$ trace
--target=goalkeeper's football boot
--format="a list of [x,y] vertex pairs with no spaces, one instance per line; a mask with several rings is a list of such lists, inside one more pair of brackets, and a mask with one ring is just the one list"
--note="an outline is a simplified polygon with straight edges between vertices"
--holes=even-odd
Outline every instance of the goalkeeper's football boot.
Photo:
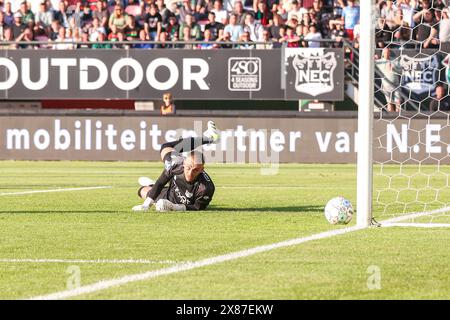
[[216,124],[212,121],[208,121],[207,125],[207,129],[204,133],[204,136],[212,141],[210,142],[212,143],[218,143],[220,140],[220,131],[221,130],[217,129]]

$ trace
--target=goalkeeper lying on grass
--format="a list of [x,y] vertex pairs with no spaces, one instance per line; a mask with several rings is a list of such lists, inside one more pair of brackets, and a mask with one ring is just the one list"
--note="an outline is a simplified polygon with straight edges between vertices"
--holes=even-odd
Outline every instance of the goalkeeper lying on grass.
[[[141,187],[138,191],[138,196],[145,199],[143,205],[138,205],[132,208],[133,211],[146,211],[154,204],[157,211],[175,211],[198,210],[205,210],[210,202],[214,193],[215,188],[211,179],[204,170],[204,158],[202,152],[194,150],[199,146],[218,142],[219,138],[219,134],[213,121],[208,121],[208,128],[203,137],[197,138],[188,138],[163,144],[161,148],[161,157],[166,167],[158,179],[154,181],[146,177],[141,177],[138,181]],[[187,153],[187,157],[183,157],[181,153]]]

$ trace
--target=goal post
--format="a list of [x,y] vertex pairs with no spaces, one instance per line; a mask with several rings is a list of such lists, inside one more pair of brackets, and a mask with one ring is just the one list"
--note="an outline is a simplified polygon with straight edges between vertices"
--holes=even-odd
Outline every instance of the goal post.
[[374,95],[374,67],[375,45],[375,27],[373,23],[373,9],[375,4],[375,0],[365,0],[360,2],[360,39],[359,62],[359,81],[358,104],[358,131],[357,142],[358,146],[357,163],[357,225],[363,227],[369,226],[372,220],[373,182],[373,158],[372,154],[373,140]]
[[[356,213],[357,225],[364,228],[371,225],[411,227],[450,227],[450,41],[440,38],[439,30],[441,22],[444,26],[450,26],[450,8],[437,1],[426,2],[415,7],[400,1],[387,3],[374,0],[360,0],[359,60],[358,78],[357,193]],[[392,19],[392,15],[403,11],[410,13]]]

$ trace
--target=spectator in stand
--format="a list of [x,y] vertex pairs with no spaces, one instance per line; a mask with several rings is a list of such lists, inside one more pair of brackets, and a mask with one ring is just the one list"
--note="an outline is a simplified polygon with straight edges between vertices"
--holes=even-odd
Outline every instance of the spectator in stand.
[[416,14],[414,17],[414,21],[417,23],[422,22],[414,29],[415,35],[415,39],[421,44],[423,48],[427,49],[428,48],[439,48],[439,27],[438,22],[432,12],[428,9],[424,9]]
[[81,2],[79,2],[76,4],[76,8],[72,13],[69,9],[69,7],[68,6],[67,12],[69,16],[69,29],[80,28],[81,26],[81,17],[82,13],[81,6]]
[[314,25],[314,20],[313,22],[309,13],[307,13],[302,15],[304,16],[299,19],[299,24],[300,22],[303,26],[307,26],[308,27],[312,25],[313,23]]
[[189,15],[194,15],[195,11],[192,7],[190,1],[188,0],[183,0],[182,5],[179,9],[179,13],[178,18],[179,23],[182,24],[186,22],[186,16]]
[[[397,10],[396,9],[392,0],[387,0],[385,4],[382,7],[380,11],[380,16],[378,20],[378,29],[381,30],[381,40],[378,31],[377,38],[377,42],[382,41],[382,43],[386,42],[390,42],[394,41],[394,35],[400,26],[398,17],[397,19],[398,12],[401,13],[401,9]],[[378,44],[377,47],[383,47],[383,44]]]
[[158,38],[159,43],[155,45],[155,48],[160,49],[172,48],[172,45],[167,41],[168,39],[168,35],[166,31],[162,31],[160,34],[159,39]]
[[97,18],[100,22],[100,26],[107,28],[108,26],[109,18],[109,14],[106,1],[97,1],[95,10],[93,10],[93,19]]
[[126,28],[127,22],[127,17],[128,15],[124,13],[123,8],[119,5],[114,6],[114,11],[111,15],[108,24],[110,30],[114,24],[117,28],[117,30],[122,32]]
[[440,83],[436,86],[435,91],[435,97],[430,99],[432,100],[431,101],[429,105],[429,111],[431,112],[442,111],[449,112],[450,110],[450,98],[448,94],[448,89],[444,84]]
[[9,27],[5,22],[4,19],[4,15],[2,11],[0,11],[0,41],[3,41],[4,39],[4,32],[6,28],[10,28]]
[[237,18],[236,14],[231,14],[230,17],[229,22],[230,23],[225,26],[224,31],[228,33],[229,33],[230,37],[231,37],[231,41],[235,42],[239,40],[241,36],[244,31],[243,27],[239,24],[237,24]]
[[61,26],[58,20],[53,20],[51,24],[50,32],[49,36],[49,40],[54,41],[57,39],[59,30],[61,27]]
[[[34,41],[34,35],[32,30],[30,27],[26,27],[28,28],[25,28],[22,34],[17,38],[16,37],[16,42],[30,42]],[[22,43],[18,45],[20,49],[32,49],[36,48],[36,46],[31,44]]]
[[135,17],[131,15],[128,16],[127,25],[124,32],[125,38],[128,41],[133,41],[138,39],[139,37],[139,28],[136,23]]
[[287,44],[287,47],[290,48],[296,48],[300,47],[300,36],[295,33],[293,27],[287,26],[286,29],[286,35],[284,36],[284,40]]
[[191,36],[191,32],[192,32],[191,28],[187,25],[180,27],[180,39],[185,42],[188,42],[188,43],[183,44],[181,47],[185,49],[193,49],[193,44],[189,42],[191,42],[196,39],[192,39]]
[[179,35],[180,39],[185,39],[185,34],[183,33],[187,30],[184,28],[188,27],[190,33],[189,37],[189,41],[197,40],[201,40],[202,37],[201,33],[201,29],[199,25],[195,22],[195,19],[192,14],[187,14],[186,17],[186,21],[180,25],[180,30]]
[[279,48],[283,46],[281,45],[285,42],[286,30],[287,27],[284,25],[282,25],[279,30],[279,34],[278,37],[274,37],[274,48]]
[[244,31],[245,33],[245,31],[249,32],[251,41],[258,41],[256,40],[260,38],[260,32],[261,34],[264,28],[260,23],[256,23],[255,18],[254,20],[254,15],[250,13],[247,13],[245,18]]
[[269,30],[267,30],[265,29],[262,33],[262,38],[258,40],[260,41],[258,42],[265,42],[263,43],[259,43],[256,45],[256,49],[260,49],[258,50],[265,49],[271,49],[273,48],[273,44]]
[[335,24],[330,32],[330,39],[334,41],[333,47],[341,47],[342,45],[343,40],[345,37],[345,31],[343,28],[342,24]]
[[80,37],[80,41],[84,43],[78,45],[77,48],[82,49],[90,49],[92,45],[88,44],[89,40],[89,34],[87,32],[83,31],[82,30]]
[[180,28],[180,26],[178,23],[176,16],[170,16],[168,22],[167,27],[166,25],[166,30],[168,34],[168,39],[171,41],[177,41],[175,40],[174,39],[174,35],[176,34],[178,38],[178,36]]
[[41,1],[39,8],[39,11],[36,13],[35,18],[35,29],[34,29],[36,34],[44,34],[49,35],[50,33],[50,27],[53,20],[53,13],[47,6],[47,5],[46,1]]
[[255,49],[256,47],[252,40],[251,40],[249,31],[244,31],[242,35],[241,34],[240,42],[237,46],[237,49]]
[[328,29],[328,22],[331,17],[332,16],[328,13],[327,13],[323,6],[323,1],[321,0],[313,0],[313,4],[312,6],[309,10],[309,12],[315,22],[316,23],[320,22],[321,29],[320,27],[319,29],[322,34],[326,34],[329,30]]
[[90,6],[86,5],[82,8],[84,9],[79,13],[80,25],[80,27],[86,30],[92,25],[92,21],[94,16],[92,11],[91,10]]
[[214,12],[210,12],[208,15],[208,22],[205,26],[205,31],[208,30],[210,31],[210,35],[212,39],[213,40],[217,39],[219,30],[222,29],[224,29],[224,25],[221,23],[216,21]]
[[400,112],[400,103],[401,105],[400,95],[398,87],[400,82],[400,76],[401,70],[397,63],[391,60],[391,49],[387,47],[382,50],[382,57],[376,60],[375,64],[379,72],[383,75],[381,85],[381,91],[384,95],[386,100],[386,110],[384,111],[390,112]]
[[112,27],[110,31],[107,36],[107,40],[111,42],[118,41],[118,39],[119,35],[118,35],[120,31],[118,29],[116,25],[112,25]]
[[34,13],[29,9],[28,4],[26,1],[22,1],[24,2],[21,2],[19,11],[22,15],[22,22],[28,26],[32,26],[33,25],[35,20],[34,15]]
[[5,18],[5,23],[10,26],[14,23],[14,12],[13,12],[11,7],[11,3],[9,1],[5,3],[5,7],[4,14]]
[[88,30],[89,37],[89,41],[93,42],[97,41],[100,32],[101,33],[106,34],[106,29],[102,26],[100,25],[100,21],[98,17],[94,17],[92,24],[92,25]]
[[197,1],[196,6],[192,9],[194,9],[194,16],[196,19],[198,21],[207,19],[208,15],[208,14],[213,8],[213,0],[201,0]]
[[216,42],[220,42],[222,43],[218,44],[218,48],[227,49],[233,48],[233,44],[230,38],[230,33],[223,30],[222,29],[219,33],[218,40],[217,38]]
[[265,27],[269,25],[270,20],[272,20],[272,16],[273,16],[272,12],[268,9],[266,2],[266,0],[256,0],[253,2],[257,5],[253,6],[255,7],[255,20],[256,22],[262,24],[264,28]]
[[115,41],[119,43],[114,43],[113,46],[114,49],[129,49],[131,45],[123,43],[124,42],[126,42],[125,36],[123,32],[119,32],[117,33],[117,37]]
[[[402,9],[397,9],[395,19],[396,23],[400,26],[393,34],[394,39],[392,40],[395,42],[402,42],[408,41],[412,39],[412,31],[411,29],[404,20],[403,13]],[[383,39],[376,45],[381,48],[385,47],[384,41]]]
[[280,3],[276,6],[276,10],[274,11],[274,15],[275,13],[279,15],[283,20],[287,20],[288,18],[288,12],[285,6],[284,6],[282,1],[280,1]]
[[75,42],[74,47],[75,49],[79,48],[79,46],[78,42],[81,42],[81,29],[77,28],[78,29],[68,30],[69,38],[70,39],[74,42]]
[[279,38],[280,28],[282,27],[283,23],[283,21],[280,15],[276,13],[273,15],[273,19],[268,28],[269,31],[272,39],[274,39],[276,42]]
[[228,13],[223,7],[223,5],[222,0],[214,0],[214,8],[210,11],[215,13],[215,21],[223,24],[223,25],[227,24],[228,20]]
[[355,5],[355,0],[348,0],[347,2],[347,6],[344,7],[342,13],[342,22],[344,25],[345,30],[349,40],[353,40],[354,38],[354,29],[355,25],[359,22],[360,16],[360,7]]
[[232,14],[235,14],[237,19],[237,23],[241,25],[244,25],[245,19],[246,13],[247,15],[247,10],[245,10],[243,4],[241,0],[236,0],[234,4]]
[[8,42],[10,42],[10,44],[8,44],[0,45],[1,50],[2,49],[5,50],[17,49],[17,44],[13,43],[14,42],[14,38],[12,28],[10,27],[4,29],[3,37],[3,41]]
[[[154,45],[149,43],[135,43],[133,46],[133,48],[140,49],[153,49],[154,47]],[[147,36],[147,34],[144,29],[141,29],[139,32],[139,41],[146,42],[144,41],[148,41]]]
[[[408,27],[412,28],[415,26],[414,17],[415,6],[418,4],[414,3],[414,6],[411,5],[411,0],[397,0],[397,2],[396,6],[402,10],[403,18],[403,20]],[[414,2],[418,2],[419,1],[414,1]]]
[[54,19],[58,20],[61,26],[65,28],[68,28],[69,26],[69,16],[68,16],[66,11],[67,9],[65,1],[61,0],[58,5],[58,11],[57,9],[54,13]]
[[[317,25],[311,25],[310,27],[309,25],[309,30],[308,34],[305,35],[304,39],[308,46],[308,47],[313,48],[320,48],[321,46],[321,42],[317,41],[317,40],[322,40],[322,36],[320,32],[318,30],[316,26]],[[316,40],[316,41],[310,41],[312,40]]]
[[166,6],[164,2],[164,0],[156,0],[157,10],[160,15],[161,15],[162,21],[162,26],[165,28],[167,26],[168,22],[170,16],[174,15]]
[[149,8],[149,12],[145,15],[144,20],[144,28],[150,41],[156,41],[159,37],[159,35],[162,29],[162,16],[158,13],[158,8],[155,4],[151,4]]
[[[52,49],[57,50],[71,50],[75,48],[75,46],[72,42],[72,39],[68,39],[66,36],[66,30],[64,27],[60,27],[58,31],[58,37],[52,47]],[[71,29],[66,29],[69,30]]]
[[213,49],[217,47],[216,43],[214,43],[214,39],[212,38],[212,34],[210,30],[208,29],[207,28],[204,32],[204,38],[201,43],[200,43],[195,47],[198,49],[206,50],[211,49]]
[[12,29],[14,39],[17,39],[24,31],[27,26],[26,25],[22,23],[22,15],[20,12],[16,12],[14,15],[14,22],[11,27]]
[[223,7],[229,14],[233,11],[234,8],[234,5],[237,0],[224,0],[222,1]]
[[99,33],[97,42],[92,45],[92,48],[95,49],[111,49],[112,47],[112,45],[108,43],[105,43],[103,42],[107,41],[106,35],[107,34]]
[[294,29],[299,25],[302,25],[309,26],[309,24],[303,23],[299,24],[299,23],[298,19],[296,15],[292,15],[290,19],[287,21],[286,26],[288,26]]
[[296,16],[300,23],[301,21],[302,23],[302,19],[304,15],[304,14],[308,14],[308,10],[304,7],[303,6],[302,0],[293,0],[292,3],[292,8],[289,10],[288,11],[287,20],[291,20],[292,16]]
[[450,42],[450,17],[449,10],[447,9],[443,9],[445,10],[442,10],[441,18],[439,28],[439,39],[441,43],[445,43]]

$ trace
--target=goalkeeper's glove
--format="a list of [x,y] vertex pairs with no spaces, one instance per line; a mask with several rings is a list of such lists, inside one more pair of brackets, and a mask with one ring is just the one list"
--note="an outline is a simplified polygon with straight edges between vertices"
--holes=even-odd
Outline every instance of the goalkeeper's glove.
[[132,209],[134,211],[148,211],[150,207],[154,204],[154,200],[150,198],[146,198],[143,204],[141,205],[134,206]]
[[186,209],[185,205],[181,204],[175,204],[166,199],[161,199],[156,202],[155,207],[156,211],[162,212],[173,211],[186,211]]

